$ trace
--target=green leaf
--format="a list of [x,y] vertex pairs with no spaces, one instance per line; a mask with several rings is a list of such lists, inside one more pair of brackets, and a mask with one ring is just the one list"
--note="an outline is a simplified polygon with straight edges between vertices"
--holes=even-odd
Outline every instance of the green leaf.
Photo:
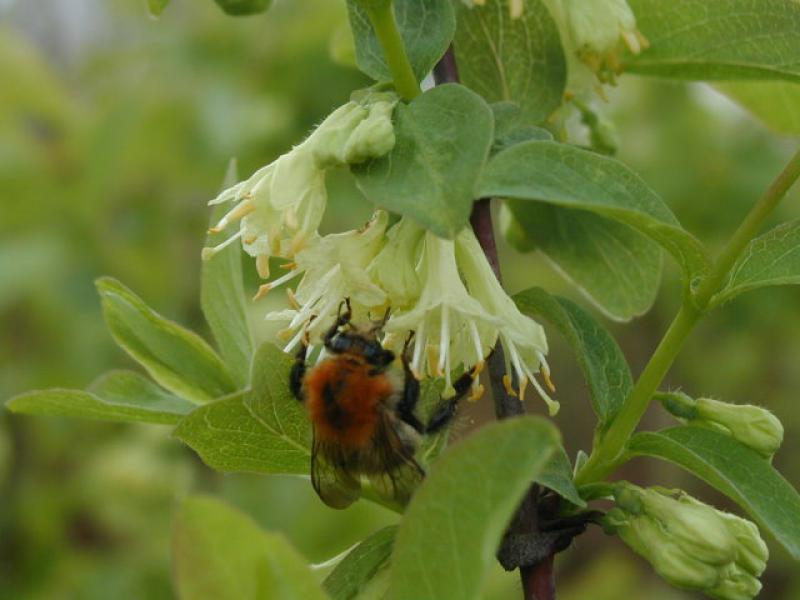
[[88,391],[64,389],[52,389],[27,392],[8,401],[7,408],[13,412],[42,416],[59,416],[98,419],[112,421],[135,421],[162,424],[174,424],[195,408],[194,404],[166,392],[138,373],[127,371],[112,371],[102,376],[91,385]]
[[736,502],[754,519],[773,534],[795,559],[800,559],[800,496],[771,464],[754,451],[740,444],[726,434],[704,428],[687,426],[673,428],[656,432],[645,432],[634,435],[629,442],[628,449],[631,454],[651,456],[677,464],[705,481]]
[[210,467],[220,471],[301,474],[309,473],[310,462],[310,426],[303,405],[292,396],[288,387],[291,358],[270,343],[264,343],[254,357],[250,389],[199,408],[183,419],[173,434],[192,447]]
[[[418,81],[420,81],[427,75],[442,56],[451,42],[456,26],[454,11],[449,0],[392,0],[398,29],[403,40],[407,56]],[[381,45],[376,36],[366,11],[357,0],[347,0],[348,13],[356,51],[356,61],[359,69],[372,78],[379,81],[392,81],[392,75],[386,63]]]
[[[293,447],[293,453],[302,453],[304,457],[309,455],[311,432],[308,416],[304,405],[293,396],[289,388],[289,375],[294,359],[272,343],[263,343],[254,357],[250,389],[244,399],[244,403],[263,427],[279,437],[284,445]],[[307,459],[303,473],[308,471]]]
[[147,0],[147,7],[148,11],[152,16],[156,17],[160,16],[168,4],[169,4],[170,0]]
[[[220,348],[221,353],[240,388],[247,384],[254,344],[248,320],[241,264],[242,252],[240,244],[235,243],[218,252],[209,260],[202,262],[201,275],[201,306],[206,319]],[[231,233],[222,232],[207,234],[206,247],[212,247],[224,241]],[[210,224],[215,225],[230,208],[224,204],[213,208]],[[236,183],[236,162],[231,160],[225,180],[224,188]]]
[[541,123],[562,103],[567,73],[566,62],[557,26],[544,4],[539,0],[525,0],[522,17],[514,19],[510,18],[508,0],[488,0],[484,6],[467,6],[461,2],[457,3],[458,28],[453,42],[461,81],[491,102],[502,100],[513,101],[519,104],[526,119],[531,123]]
[[525,120],[519,107],[516,103],[507,101],[501,101],[490,104],[494,118],[495,127],[494,140],[491,150],[492,155],[521,142],[532,140],[553,140],[552,134],[546,129],[528,124]]
[[524,252],[538,248],[558,267],[559,271],[605,314],[614,320],[625,321],[643,314],[652,306],[658,290],[662,267],[662,250],[648,238],[626,225],[586,211],[517,200],[506,201],[509,213],[505,215],[504,233],[509,242],[517,249]]
[[478,197],[501,197],[540,202],[589,211],[630,226],[656,241],[675,257],[689,280],[709,270],[710,261],[704,248],[697,239],[683,229],[677,219],[659,197],[634,173],[621,163],[613,159],[571,146],[548,141],[531,141],[515,145],[492,158],[483,173],[478,188]]
[[734,82],[720,82],[713,86],[741,105],[777,133],[800,136],[800,85],[781,81],[738,81]]
[[188,600],[230,600],[253,599],[319,600],[326,598],[303,558],[282,535],[264,531],[246,515],[218,500],[208,497],[194,496],[184,501],[176,516],[173,528],[172,557],[173,576],[179,597]]
[[245,16],[252,15],[264,12],[270,8],[273,0],[214,0],[217,5],[227,14],[233,16]]
[[586,507],[586,503],[579,494],[573,480],[573,471],[569,460],[563,448],[559,447],[553,453],[550,459],[536,478],[537,483],[541,484],[555,492],[563,498],[580,507]]
[[432,89],[418,97],[408,105],[399,104],[395,114],[396,145],[390,154],[384,157],[353,168],[359,187],[370,201],[393,212],[409,216],[434,233],[443,237],[454,237],[468,221],[476,191],[476,181],[481,168],[487,159],[493,136],[493,123],[491,109],[478,95],[457,84],[447,84]]
[[194,333],[163,317],[151,309],[135,294],[115,279],[104,277],[95,282],[101,298],[105,320],[114,339],[130,356],[139,362],[160,385],[179,396],[200,403],[206,402],[234,391],[236,387],[230,374],[220,358],[206,342]]
[[513,513],[533,480],[539,476],[558,446],[560,437],[554,427],[543,419],[526,416],[490,424],[451,447],[434,465],[429,475],[414,495],[398,530],[392,560],[389,599],[428,598],[466,600],[479,597],[489,569],[495,561],[495,553]]
[[379,530],[368,537],[349,552],[324,581],[323,588],[332,600],[351,600],[358,597],[369,585],[379,572],[387,567],[392,550],[397,530],[397,526],[390,526]]
[[636,16],[638,28],[650,42],[650,47],[637,56],[628,55],[623,64],[628,72],[684,79],[716,80],[745,79],[780,79],[800,81],[800,3],[792,0],[773,0],[755,3],[751,0],[677,0],[670,2],[659,0],[628,0]]
[[544,318],[557,328],[574,352],[589,389],[594,410],[598,417],[598,428],[601,432],[610,424],[633,387],[632,375],[622,352],[611,335],[585,311],[567,299],[550,296],[547,292],[539,288],[531,288],[512,297],[522,312],[531,316]]
[[800,284],[800,220],[795,220],[778,226],[750,242],[732,269],[723,288],[712,301],[712,305],[723,303],[744,292],[767,286],[796,284]]

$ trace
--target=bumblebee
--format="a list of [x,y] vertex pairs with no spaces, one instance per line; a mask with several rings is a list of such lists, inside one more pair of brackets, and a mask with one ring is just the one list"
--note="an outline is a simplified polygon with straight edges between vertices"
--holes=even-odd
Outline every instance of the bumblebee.
[[410,369],[408,351],[411,335],[407,340],[401,357],[402,373],[394,371],[395,354],[381,345],[379,338],[385,320],[365,332],[352,326],[350,302],[345,300],[340,307],[336,320],[323,337],[324,345],[330,355],[312,368],[307,367],[308,342],[304,341],[296,356],[290,376],[290,387],[294,396],[306,406],[313,431],[311,478],[313,486],[323,502],[334,508],[345,508],[359,498],[361,490],[361,476],[367,477],[379,493],[404,505],[426,473],[414,457],[423,436],[440,432],[454,417],[459,402],[467,394],[478,371],[477,366],[454,381],[455,395],[442,400],[425,424],[414,414],[420,395],[420,385]]

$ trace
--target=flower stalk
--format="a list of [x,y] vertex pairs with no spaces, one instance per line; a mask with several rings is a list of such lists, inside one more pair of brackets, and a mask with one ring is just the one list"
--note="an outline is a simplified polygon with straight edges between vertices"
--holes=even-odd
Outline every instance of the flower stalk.
[[393,78],[396,91],[406,101],[411,101],[421,93],[419,85],[408,58],[403,41],[397,26],[392,0],[375,2],[363,2],[362,5],[365,9],[383,50],[386,61]]

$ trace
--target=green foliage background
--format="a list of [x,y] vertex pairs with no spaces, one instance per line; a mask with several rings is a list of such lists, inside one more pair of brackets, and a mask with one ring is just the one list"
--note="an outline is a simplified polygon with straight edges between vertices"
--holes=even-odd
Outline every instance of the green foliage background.
[[[202,327],[199,305],[200,251],[208,218],[206,202],[218,188],[230,156],[237,155],[243,176],[286,149],[367,80],[350,65],[344,1],[279,2],[268,14],[242,20],[225,17],[212,3],[174,2],[158,21],[146,17],[145,2],[28,0],[0,3],[0,193],[0,398],[46,386],[84,387],[102,371],[133,366],[106,333],[92,280],[105,273],[124,281],[158,311],[193,328]],[[170,598],[169,545],[170,519],[176,501],[190,491],[210,492],[244,509],[267,529],[283,532],[309,561],[323,561],[396,518],[391,513],[363,502],[342,513],[324,508],[306,480],[212,473],[186,448],[161,428],[15,416],[0,411],[0,598]],[[688,230],[706,240],[724,240],[791,151],[793,141],[777,136],[709,87],[624,77],[604,109],[619,127],[620,157],[663,197]],[[788,286],[772,292],[746,295],[702,323],[671,375],[692,395],[715,394],[729,401],[761,403],[775,411],[790,433],[774,462],[790,481],[799,481],[800,414],[794,391],[800,388],[800,289]],[[633,597],[675,599],[693,597],[666,587],[618,542],[595,531],[559,558],[560,598],[572,599]],[[587,392],[565,346],[551,330],[553,369],[563,410],[556,419],[570,454],[589,446],[593,420]],[[681,285],[676,267],[669,265],[662,298],[648,315],[627,326],[611,325],[635,371],[641,367],[674,311]],[[512,292],[537,284],[583,303],[540,254],[523,254],[501,247],[507,285]],[[343,175],[334,179],[328,227],[356,226],[369,214],[368,204],[354,194],[352,182]],[[722,507],[727,501],[666,464],[650,462],[646,473],[636,460],[625,468],[625,478],[684,487]],[[766,574],[764,598],[789,599],[800,595],[800,576],[778,545],[771,545],[774,555]],[[497,568],[488,596],[504,599],[519,583]],[[461,432],[489,417],[487,403],[467,407]],[[800,216],[796,190],[773,218],[773,223]],[[253,323],[282,297],[277,294],[253,306]],[[746,83],[725,91],[752,104]],[[654,409],[649,425],[670,424],[667,418]],[[246,264],[247,288],[256,286],[250,262]],[[574,140],[587,136],[578,123],[572,123]],[[781,90],[786,97],[798,96],[796,87]]]

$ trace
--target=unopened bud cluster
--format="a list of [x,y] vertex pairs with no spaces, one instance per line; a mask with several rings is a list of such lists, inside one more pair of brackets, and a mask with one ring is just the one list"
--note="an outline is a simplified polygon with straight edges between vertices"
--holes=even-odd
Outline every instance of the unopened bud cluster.
[[702,591],[708,596],[722,600],[749,600],[757,595],[761,588],[759,578],[766,566],[768,551],[755,524],[732,514],[718,510],[681,492],[676,496],[657,489],[644,489],[628,483],[620,483],[614,493],[617,506],[606,514],[604,525],[609,532],[615,533],[636,552],[648,560],[659,575],[677,587]]
[[782,424],[775,415],[765,408],[746,404],[742,405],[732,404],[708,398],[700,398],[694,399],[681,392],[659,393],[657,397],[668,411],[688,424],[712,428],[727,434],[742,444],[751,448],[766,458],[771,458],[781,445],[784,432]]
[[[204,249],[205,259],[239,238],[246,252],[255,258],[259,275],[268,280],[270,256],[287,259],[287,272],[260,287],[256,299],[278,285],[302,276],[294,292],[289,292],[291,308],[270,313],[265,318],[286,324],[278,335],[286,342],[285,349],[289,353],[306,338],[316,346],[334,320],[342,300],[349,299],[356,325],[367,328],[389,311],[382,344],[399,352],[411,336],[411,367],[416,377],[443,376],[449,390],[453,371],[482,366],[484,360],[499,339],[503,343],[507,364],[506,388],[521,397],[529,383],[535,387],[554,415],[558,407],[534,376],[538,371],[552,391],[546,360],[547,342],[541,325],[521,313],[498,282],[471,228],[465,228],[452,240],[438,238],[405,216],[390,225],[388,213],[379,209],[361,229],[321,236],[317,231],[327,204],[325,173],[331,167],[356,164],[387,154],[396,143],[391,118],[396,99],[395,95],[371,93],[334,111],[306,140],[246,180],[221,193],[211,204],[234,201],[236,206],[216,224],[216,231],[238,222],[239,231],[218,247]],[[482,391],[476,377],[472,396],[478,397]]]

